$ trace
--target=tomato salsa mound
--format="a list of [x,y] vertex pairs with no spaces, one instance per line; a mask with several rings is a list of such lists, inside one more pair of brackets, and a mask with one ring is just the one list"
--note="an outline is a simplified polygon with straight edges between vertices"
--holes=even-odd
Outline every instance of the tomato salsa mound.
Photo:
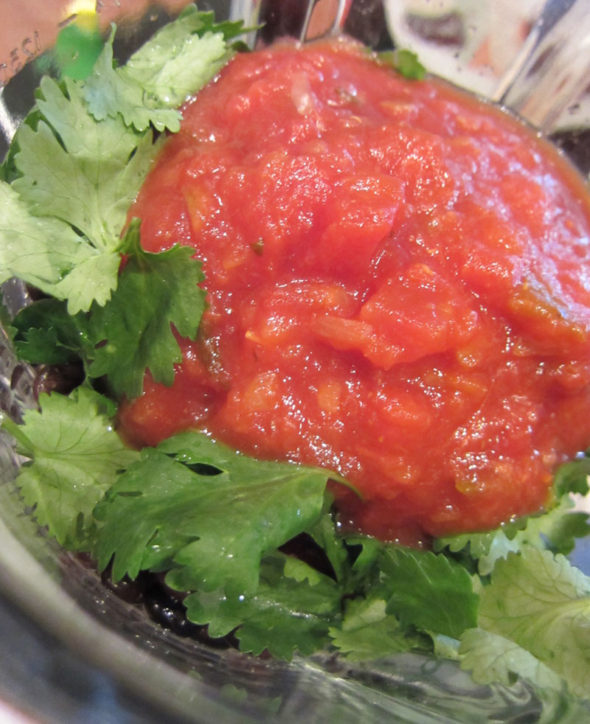
[[142,218],[142,244],[148,251],[161,251],[177,243],[193,246],[204,267],[208,304],[197,342],[182,340],[183,358],[171,388],[146,379],[144,395],[120,409],[122,433],[138,444],[153,444],[180,430],[197,427],[251,455],[327,466],[354,483],[362,498],[339,486],[334,490],[343,520],[379,537],[404,541],[490,527],[548,505],[554,468],[590,443],[590,203],[584,183],[549,145],[511,116],[437,80],[408,81],[352,41],[342,39],[301,46],[288,42],[237,57],[184,110],[181,132],[168,140],[129,215]]

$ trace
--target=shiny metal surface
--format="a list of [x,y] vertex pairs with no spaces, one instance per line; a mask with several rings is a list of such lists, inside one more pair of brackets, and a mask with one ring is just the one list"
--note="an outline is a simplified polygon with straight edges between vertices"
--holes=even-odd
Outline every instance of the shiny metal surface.
[[530,122],[545,132],[550,132],[563,112],[571,105],[578,101],[586,90],[590,73],[590,3],[578,0],[547,0],[522,49],[512,66],[502,79],[492,99],[516,111]]

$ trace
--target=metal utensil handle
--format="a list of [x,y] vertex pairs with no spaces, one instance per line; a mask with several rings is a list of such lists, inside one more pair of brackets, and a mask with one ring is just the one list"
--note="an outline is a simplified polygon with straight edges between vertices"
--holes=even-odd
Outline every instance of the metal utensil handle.
[[246,19],[247,25],[260,25],[260,30],[249,39],[250,46],[265,45],[282,36],[296,37],[302,42],[338,34],[343,31],[344,24],[353,0],[233,0],[230,11],[232,19]]
[[320,7],[324,13],[323,24],[321,32],[321,36],[335,35],[342,32],[347,13],[351,4],[351,0],[308,0],[305,20],[299,36],[301,42],[318,37],[312,31],[313,26],[312,22],[314,15]]

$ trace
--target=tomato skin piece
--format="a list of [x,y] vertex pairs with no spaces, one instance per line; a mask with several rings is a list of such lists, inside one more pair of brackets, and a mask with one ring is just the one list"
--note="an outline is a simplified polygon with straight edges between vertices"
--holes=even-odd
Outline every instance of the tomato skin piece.
[[297,46],[289,42],[237,57],[184,110],[181,132],[169,139],[129,215],[142,217],[142,245],[154,251],[178,242],[191,245],[203,262],[209,303],[197,343],[183,341],[184,358],[171,389],[147,380],[143,397],[122,406],[120,420],[125,436],[138,444],[153,443],[174,432],[194,426],[252,455],[327,466],[348,478],[362,492],[362,499],[336,485],[334,489],[342,519],[370,534],[414,543],[427,537],[488,528],[551,504],[551,479],[556,466],[590,444],[590,199],[585,184],[550,145],[509,115],[438,80],[406,81],[351,41],[340,39]]

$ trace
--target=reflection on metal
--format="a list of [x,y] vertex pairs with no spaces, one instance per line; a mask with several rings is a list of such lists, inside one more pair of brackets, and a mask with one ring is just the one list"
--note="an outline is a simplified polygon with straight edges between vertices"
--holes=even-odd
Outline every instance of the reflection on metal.
[[590,15],[588,2],[584,0],[547,0],[539,18],[515,62],[501,81],[493,98],[516,111],[546,133],[551,130],[562,113],[584,93],[589,82],[590,72]]
[[6,106],[4,99],[3,89],[0,89],[0,132],[3,138],[8,142],[10,142],[16,132],[18,126],[18,122],[9,112]]
[[422,63],[430,71],[482,96],[505,104],[547,133],[590,127],[590,0],[449,0],[383,0],[389,32],[395,45],[417,53]]
[[231,18],[245,18],[248,24],[261,26],[251,45],[266,45],[279,37],[288,36],[295,37],[301,42],[336,35],[343,31],[344,24],[353,0],[234,0],[231,7]]
[[[351,4],[351,0],[308,0],[307,9],[303,26],[299,35],[299,40],[302,42],[320,37],[335,35],[342,32],[347,13]],[[317,22],[314,28],[314,20]]]

